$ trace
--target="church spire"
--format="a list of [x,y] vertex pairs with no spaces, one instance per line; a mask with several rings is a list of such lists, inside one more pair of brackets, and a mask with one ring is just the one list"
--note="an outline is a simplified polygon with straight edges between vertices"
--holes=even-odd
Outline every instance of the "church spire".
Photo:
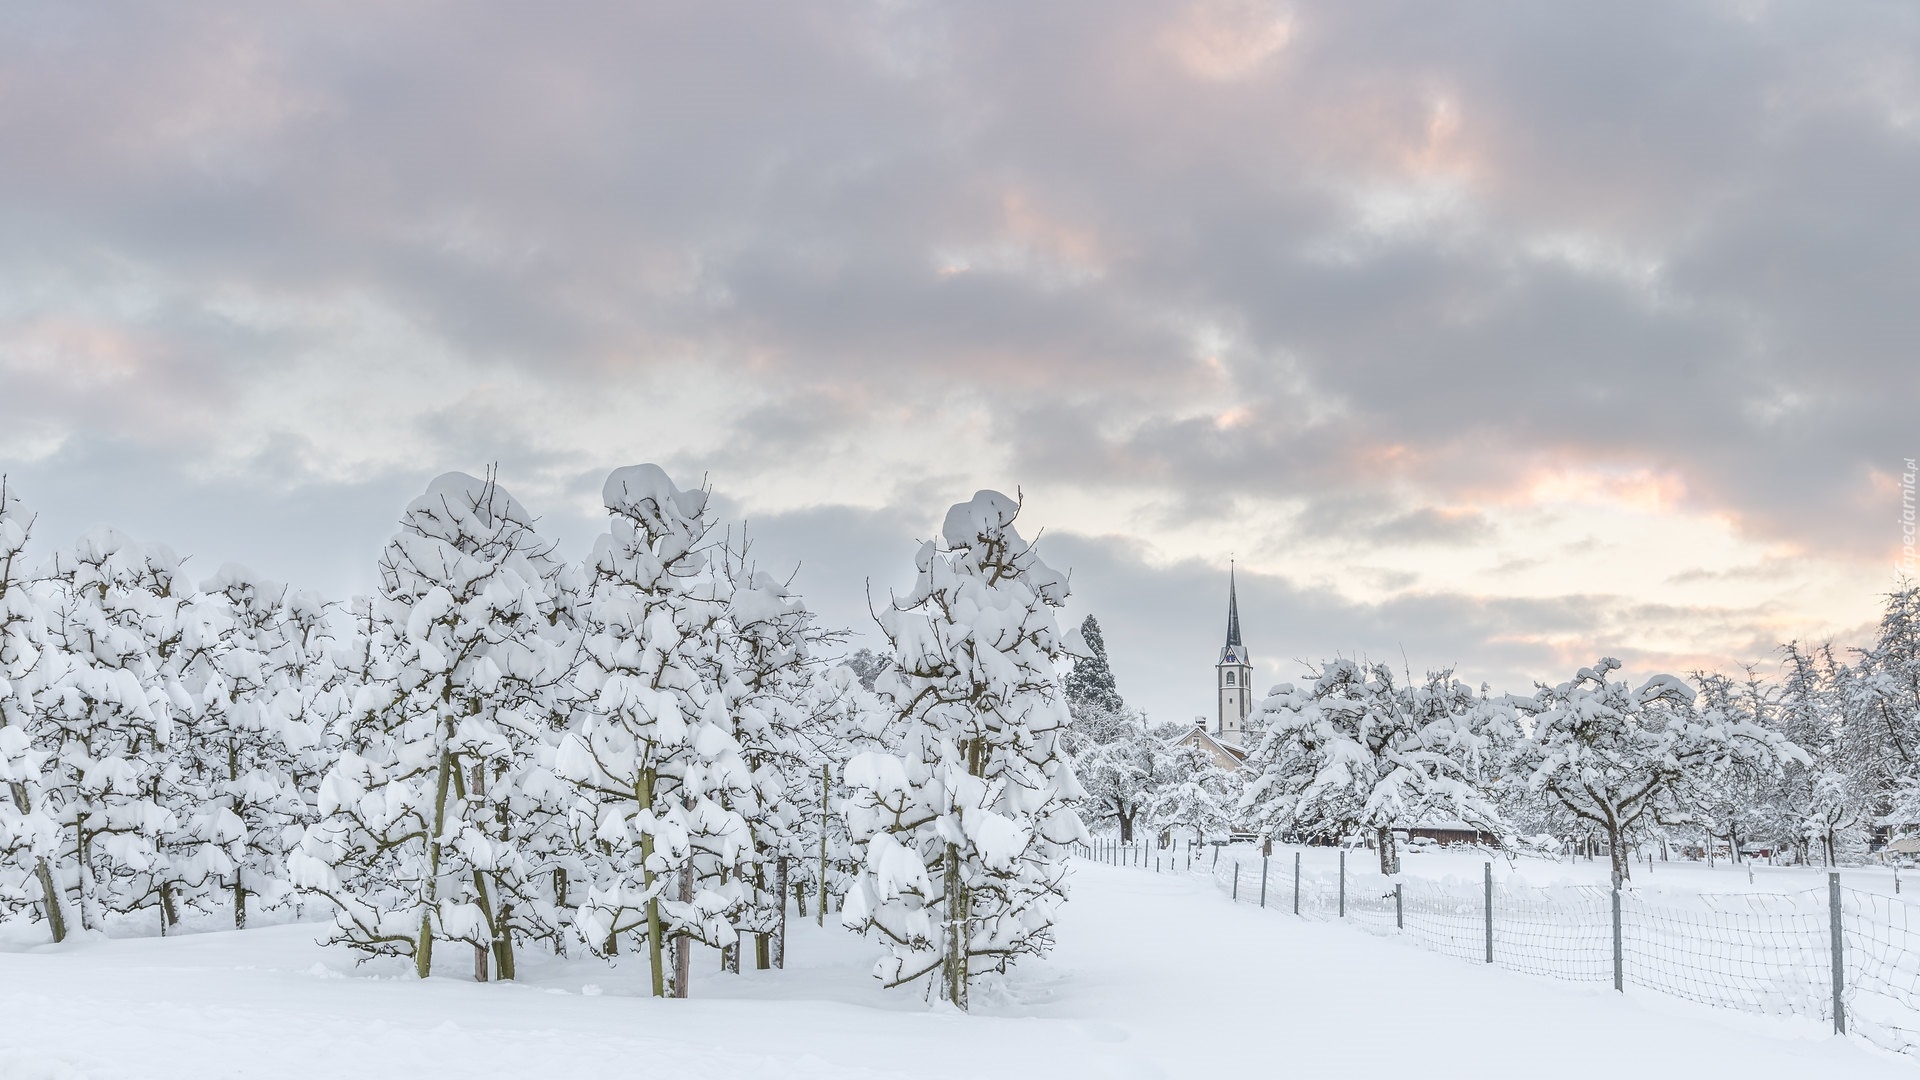
[[1230,589],[1226,647],[1243,646],[1237,605],[1237,592],[1233,562],[1230,559]]

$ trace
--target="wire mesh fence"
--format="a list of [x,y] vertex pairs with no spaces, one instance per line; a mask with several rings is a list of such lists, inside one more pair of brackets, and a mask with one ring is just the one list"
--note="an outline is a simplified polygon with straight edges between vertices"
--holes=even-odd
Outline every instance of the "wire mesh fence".
[[1218,848],[1093,842],[1081,854],[1096,861],[1169,873],[1204,875],[1233,900],[1311,919],[1341,921],[1466,961],[1489,964],[1528,975],[1650,991],[1726,1009],[1818,1020],[1888,1050],[1920,1058],[1920,906],[1903,896],[1850,887],[1835,872],[1817,889],[1723,892],[1576,885],[1534,886],[1496,881],[1489,862],[1480,882],[1385,876],[1339,852],[1335,868],[1304,866],[1300,850],[1277,849],[1269,856],[1224,853]]

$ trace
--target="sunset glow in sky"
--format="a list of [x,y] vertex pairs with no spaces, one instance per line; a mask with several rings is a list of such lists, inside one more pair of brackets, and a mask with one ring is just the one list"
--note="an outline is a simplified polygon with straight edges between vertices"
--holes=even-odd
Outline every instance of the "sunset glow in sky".
[[1906,4],[1624,3],[1602,5],[1161,3],[354,3],[11,4],[0,20],[0,467],[40,516],[42,550],[100,522],[189,551],[205,575],[230,559],[339,596],[372,586],[374,557],[405,501],[438,472],[487,467],[582,555],[608,469],[645,460],[713,486],[719,505],[833,622],[866,624],[866,596],[910,581],[913,543],[979,486],[1024,491],[1026,527],[1106,627],[1122,692],[1163,720],[1209,711],[1230,556],[1238,562],[1246,638],[1265,678],[1338,653],[1439,667],[1517,690],[1611,653],[1638,671],[1767,661],[1784,638],[1856,640],[1895,577],[1900,464],[1920,446],[1920,10]]

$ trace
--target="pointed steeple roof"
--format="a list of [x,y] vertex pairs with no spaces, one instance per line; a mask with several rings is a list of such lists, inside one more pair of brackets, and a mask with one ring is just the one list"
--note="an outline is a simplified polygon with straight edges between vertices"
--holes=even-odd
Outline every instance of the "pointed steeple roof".
[[1230,559],[1230,588],[1227,632],[1225,645],[1228,647],[1243,646],[1237,604],[1237,591],[1234,566]]

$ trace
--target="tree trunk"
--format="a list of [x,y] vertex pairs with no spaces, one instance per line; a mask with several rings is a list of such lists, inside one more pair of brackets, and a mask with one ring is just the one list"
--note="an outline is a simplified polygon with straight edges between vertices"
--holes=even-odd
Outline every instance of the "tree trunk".
[[505,981],[513,981],[516,976],[516,966],[513,947],[511,920],[512,908],[511,903],[503,902],[498,913],[494,936],[494,957],[498,979]]
[[821,770],[822,792],[822,807],[819,861],[817,925],[823,926],[827,908],[828,883],[827,878],[828,856],[828,819],[830,796],[830,766],[823,764]]
[[1388,876],[1397,875],[1400,871],[1400,860],[1396,838],[1391,827],[1382,827],[1377,830],[1377,836],[1382,874]]
[[[488,943],[475,943],[475,982],[489,981],[489,954],[499,954],[501,931],[500,913],[495,910],[484,872],[476,867],[471,875],[476,905],[480,909],[482,924],[488,935]],[[485,763],[474,764],[474,772],[471,786],[466,782],[464,773],[456,768],[453,778],[456,798],[465,803],[470,795],[474,801],[482,799],[485,793]],[[510,978],[511,959],[499,965],[500,978]]]
[[1133,835],[1134,814],[1122,812],[1117,815],[1120,831],[1120,838],[1122,843],[1131,843]]
[[[692,942],[688,934],[682,933],[675,938],[673,996],[677,998],[689,997],[690,987],[691,959]],[[683,866],[679,873],[678,892],[680,901],[684,904],[691,904],[693,896],[692,866]]]
[[[36,859],[35,875],[41,887],[53,940],[56,944],[64,941],[67,931],[65,916],[60,891],[55,883],[51,868],[47,860],[43,857]],[[24,817],[32,812],[31,801],[24,783],[14,782],[9,785],[14,802]]]
[[[774,941],[772,962],[775,969],[783,969],[786,944],[787,920],[788,863],[786,857],[782,856],[776,861],[774,893],[781,899],[776,935]],[[800,912],[804,918],[804,909]]]
[[57,943],[63,942],[67,934],[67,929],[60,891],[56,885],[49,864],[45,858],[37,860],[36,874],[42,887],[53,941]]
[[1630,879],[1631,868],[1620,829],[1616,824],[1609,822],[1607,828],[1613,877],[1616,882],[1624,882]]
[[247,916],[246,905],[247,891],[244,886],[241,871],[236,867],[232,888],[234,912],[234,924],[236,929],[245,929]]
[[959,865],[960,853],[957,845],[949,843],[946,854],[947,858],[944,887],[948,920],[948,935],[945,978],[947,998],[962,1011],[966,1011],[968,978],[967,965],[969,922],[964,891],[961,883]]
[[454,763],[450,751],[443,750],[439,758],[436,782],[436,798],[432,834],[428,839],[428,876],[415,950],[416,976],[425,980],[430,974],[432,958],[432,918],[437,902],[437,891],[441,849],[441,836],[444,830],[446,806]]
[[161,917],[162,936],[170,927],[177,926],[179,921],[176,897],[169,880],[162,878],[159,884],[159,905]]
[[[657,895],[652,895],[645,903],[649,967],[653,996],[667,997],[662,938],[663,928]],[[651,810],[655,777],[651,768],[642,770],[635,792],[636,803],[641,810]],[[651,832],[642,832],[641,839],[643,884],[651,893],[655,880],[655,872],[650,868],[651,856],[654,852],[654,839]]]

